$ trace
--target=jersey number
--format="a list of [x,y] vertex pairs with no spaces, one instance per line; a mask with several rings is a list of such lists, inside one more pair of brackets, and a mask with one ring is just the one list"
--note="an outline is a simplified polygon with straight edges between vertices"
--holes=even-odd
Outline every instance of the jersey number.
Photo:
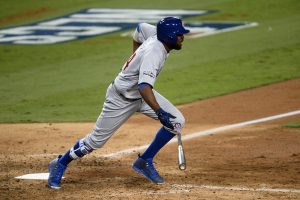
[[136,53],[132,54],[128,60],[128,62],[127,60],[123,67],[123,70],[125,70],[133,59],[135,57]]

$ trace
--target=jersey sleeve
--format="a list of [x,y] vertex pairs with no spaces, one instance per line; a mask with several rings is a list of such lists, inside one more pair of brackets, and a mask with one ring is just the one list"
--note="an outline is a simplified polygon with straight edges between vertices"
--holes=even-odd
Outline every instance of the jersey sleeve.
[[141,44],[142,43],[148,39],[150,37],[154,35],[156,35],[156,27],[150,24],[146,23],[139,23],[133,34],[133,40]]
[[155,53],[157,52],[153,52],[146,54],[140,66],[139,79],[138,84],[145,83],[146,83],[152,86],[153,87],[156,80],[157,75],[161,64],[161,60],[160,56]]

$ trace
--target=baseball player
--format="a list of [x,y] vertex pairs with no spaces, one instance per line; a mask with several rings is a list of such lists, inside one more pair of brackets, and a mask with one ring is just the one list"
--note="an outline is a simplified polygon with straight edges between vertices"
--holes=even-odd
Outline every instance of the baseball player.
[[184,28],[180,19],[173,17],[166,17],[158,22],[156,27],[145,23],[139,24],[133,36],[134,42],[134,51],[132,55],[124,65],[121,71],[112,83],[108,87],[105,100],[102,111],[92,131],[83,138],[76,142],[75,145],[64,154],[51,161],[48,168],[49,172],[48,184],[50,188],[57,189],[61,188],[61,179],[68,165],[71,161],[84,156],[90,153],[94,150],[101,148],[122,124],[137,111],[161,122],[162,126],[158,131],[153,141],[142,155],[138,155],[138,158],[133,162],[132,167],[135,171],[141,174],[154,183],[159,184],[165,183],[163,179],[156,170],[153,164],[153,159],[160,149],[164,146],[177,134],[181,134],[181,130],[186,120],[178,109],[164,97],[154,90],[154,84],[171,50],[180,50],[184,39],[184,35],[190,32]]

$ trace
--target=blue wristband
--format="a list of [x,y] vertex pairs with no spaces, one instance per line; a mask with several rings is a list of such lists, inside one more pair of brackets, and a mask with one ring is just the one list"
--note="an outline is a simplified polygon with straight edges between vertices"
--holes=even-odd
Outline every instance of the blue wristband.
[[152,86],[150,84],[146,83],[142,83],[138,84],[138,89],[141,89],[147,86],[150,86],[152,89]]

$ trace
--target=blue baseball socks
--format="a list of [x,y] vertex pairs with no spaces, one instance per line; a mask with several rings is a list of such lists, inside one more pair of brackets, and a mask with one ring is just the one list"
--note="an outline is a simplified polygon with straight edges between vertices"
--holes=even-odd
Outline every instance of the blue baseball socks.
[[[153,159],[156,154],[158,153],[160,149],[168,143],[175,135],[169,131],[162,127],[157,133],[154,139],[150,145],[146,150],[140,157],[145,160]],[[59,160],[60,163],[66,166],[73,160],[77,159],[78,157],[82,157],[87,154],[93,151],[94,150],[85,145],[82,139],[81,139],[69,150],[62,156]]]
[[94,150],[84,144],[83,139],[82,139],[78,141],[77,141],[75,145],[64,154],[59,160],[60,163],[66,166],[73,160],[77,159],[78,157],[82,157],[87,154],[93,151]]
[[167,130],[163,127],[157,132],[157,133],[154,139],[150,145],[146,150],[140,157],[145,160],[153,159],[155,155],[159,152],[159,150],[169,142],[169,141],[176,135]]

